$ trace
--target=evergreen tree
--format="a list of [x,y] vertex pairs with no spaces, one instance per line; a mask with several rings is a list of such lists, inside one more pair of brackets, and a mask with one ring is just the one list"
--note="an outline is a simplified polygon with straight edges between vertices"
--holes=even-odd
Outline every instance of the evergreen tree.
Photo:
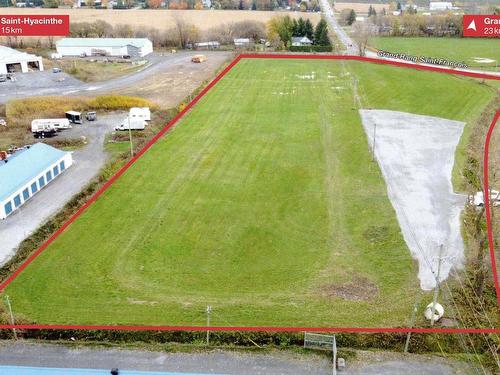
[[385,6],[382,10],[382,15],[384,16],[388,15],[387,14]]
[[397,10],[400,11],[402,10],[402,6],[400,2],[398,0],[397,5]]
[[328,33],[328,27],[326,21],[322,18],[318,23],[316,27],[316,29],[314,33],[314,44],[316,45],[323,46],[327,46],[331,45],[330,38],[329,40]]
[[300,36],[299,32],[299,28],[298,23],[296,19],[293,19],[292,22],[292,36],[295,37],[296,37]]
[[299,18],[297,25],[297,31],[298,35],[296,36],[305,36],[306,34],[306,25],[304,20],[301,16],[301,18]]
[[352,25],[355,21],[356,19],[356,13],[352,8],[351,10],[348,17],[347,22],[348,25]]
[[238,9],[241,10],[243,10],[244,9],[244,5],[243,0],[240,0],[239,3]]
[[257,10],[257,7],[256,0],[254,0],[252,3],[252,10]]
[[312,41],[313,41],[314,37],[314,33],[313,26],[310,20],[308,18],[305,22],[304,31],[304,35]]

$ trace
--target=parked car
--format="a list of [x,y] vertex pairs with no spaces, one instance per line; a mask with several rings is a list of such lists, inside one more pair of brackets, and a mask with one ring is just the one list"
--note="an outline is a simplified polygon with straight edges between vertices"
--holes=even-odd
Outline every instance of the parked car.
[[7,80],[7,75],[3,74],[0,74],[0,82],[6,82]]
[[0,118],[0,126],[7,126],[6,120],[2,118]]
[[86,115],[86,120],[89,121],[93,121],[97,120],[97,116],[96,112],[87,112]]
[[60,68],[54,67],[52,70],[53,73],[60,73],[62,70]]
[[204,55],[196,55],[192,57],[191,61],[195,63],[201,63],[207,60],[207,57]]

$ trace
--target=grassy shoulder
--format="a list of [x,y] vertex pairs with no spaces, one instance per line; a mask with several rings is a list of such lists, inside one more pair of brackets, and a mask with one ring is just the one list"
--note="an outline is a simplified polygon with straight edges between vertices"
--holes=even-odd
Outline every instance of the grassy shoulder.
[[472,68],[488,70],[495,70],[497,65],[500,65],[500,40],[493,38],[448,38],[444,37],[440,38],[434,37],[376,37],[371,40],[371,46],[377,49],[397,53],[403,53],[415,56],[421,56],[437,58],[442,58],[458,62],[464,62]]

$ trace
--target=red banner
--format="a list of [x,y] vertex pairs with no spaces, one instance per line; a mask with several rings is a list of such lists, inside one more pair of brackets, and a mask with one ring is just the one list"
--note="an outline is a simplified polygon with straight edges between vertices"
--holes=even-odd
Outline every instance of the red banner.
[[0,36],[65,36],[69,34],[69,15],[0,15]]
[[500,37],[500,15],[463,15],[463,36],[470,37]]

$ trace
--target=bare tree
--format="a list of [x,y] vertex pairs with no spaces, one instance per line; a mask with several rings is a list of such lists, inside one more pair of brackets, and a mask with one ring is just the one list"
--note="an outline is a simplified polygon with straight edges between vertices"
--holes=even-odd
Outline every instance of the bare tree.
[[181,17],[177,17],[175,20],[175,28],[179,43],[181,48],[185,48],[189,43],[193,43],[199,40],[199,31],[196,26],[192,24],[187,22]]
[[369,22],[355,22],[352,29],[352,36],[358,47],[358,51],[360,56],[364,56],[366,52],[366,49],[372,36],[376,35],[376,26]]

